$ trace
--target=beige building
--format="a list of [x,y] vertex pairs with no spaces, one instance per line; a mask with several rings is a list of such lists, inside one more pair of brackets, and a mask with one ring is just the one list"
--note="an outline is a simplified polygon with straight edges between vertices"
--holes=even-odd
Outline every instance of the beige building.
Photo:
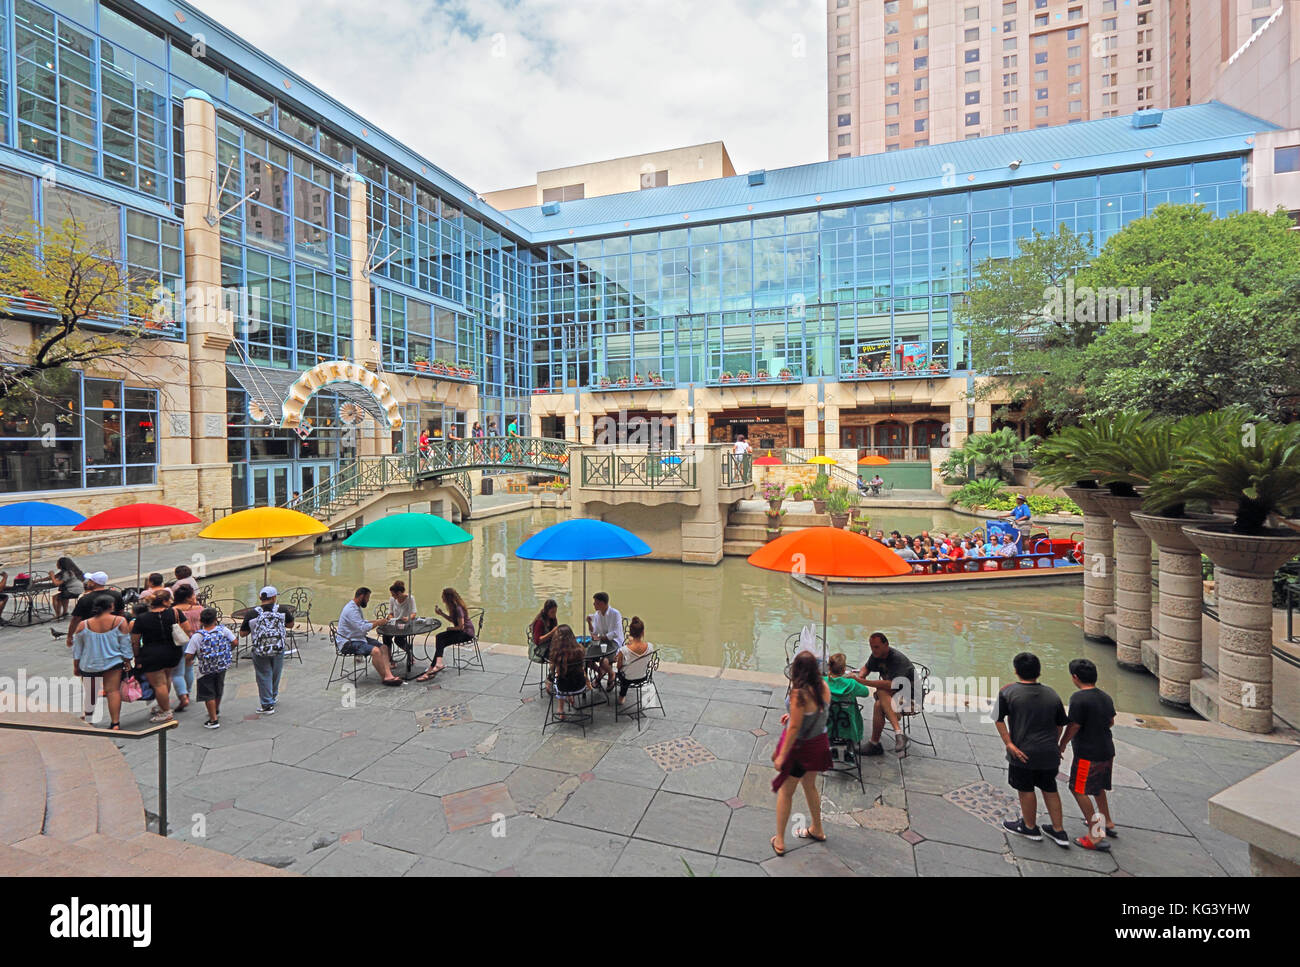
[[[1235,51],[1281,7],[1294,7],[1294,0],[828,0],[828,157],[833,159],[942,143],[1219,99],[1288,127],[1295,124],[1265,113],[1257,100],[1242,104],[1222,96],[1221,78],[1241,75],[1227,66]],[[1276,75],[1260,74],[1260,84],[1275,84]]]
[[536,184],[484,193],[482,198],[500,212],[531,207],[552,201],[569,201],[732,176],[736,173],[723,141],[708,143],[547,170],[538,172]]

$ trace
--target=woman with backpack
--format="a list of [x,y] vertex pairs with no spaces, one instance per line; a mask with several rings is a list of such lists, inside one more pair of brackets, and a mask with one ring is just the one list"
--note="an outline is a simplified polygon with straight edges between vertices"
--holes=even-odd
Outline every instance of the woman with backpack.
[[95,679],[102,676],[109,710],[110,730],[118,730],[122,700],[121,685],[123,672],[130,670],[133,653],[126,618],[114,613],[114,602],[111,597],[102,596],[93,601],[92,616],[83,622],[73,636],[73,652],[74,674],[86,678],[93,698],[96,694]]

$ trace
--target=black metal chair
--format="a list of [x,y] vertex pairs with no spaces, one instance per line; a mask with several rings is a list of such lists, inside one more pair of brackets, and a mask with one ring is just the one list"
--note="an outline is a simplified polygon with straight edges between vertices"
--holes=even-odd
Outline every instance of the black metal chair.
[[[930,679],[930,669],[922,663],[913,662],[916,683],[910,694],[900,699],[896,699],[896,707],[906,740],[905,747],[900,758],[908,755],[913,744],[921,745],[929,748],[937,755],[932,734],[925,716],[925,698],[933,689]],[[912,733],[912,720],[919,716],[929,741],[924,741],[914,737]]]
[[310,613],[314,595],[312,590],[304,586],[298,586],[286,590],[281,596],[281,601],[294,612],[294,627],[292,633],[305,639],[315,631],[311,622]]
[[[560,692],[553,679],[546,685],[549,698],[547,711],[543,724],[543,734],[552,725],[580,725],[584,739],[586,725],[594,721],[593,690],[587,686],[586,677],[584,673],[582,690],[574,692]],[[566,699],[573,700],[573,704],[566,709],[561,703],[561,711],[557,714],[556,709],[557,699],[562,702]]]
[[336,623],[331,621],[328,626],[331,645],[336,653],[326,688],[335,682],[347,680],[355,684],[367,677],[370,665],[369,655],[360,655],[343,653],[338,639]]
[[195,600],[205,608],[210,606],[215,589],[214,584],[208,584],[199,588],[195,595]]
[[854,712],[857,707],[856,699],[848,698],[832,698],[828,712],[827,731],[832,754],[832,772],[850,775],[856,774],[863,792],[865,791],[861,768],[861,755],[852,736]]
[[[652,651],[647,655],[624,664],[623,672],[627,682],[629,693],[636,691],[636,703],[630,706],[625,702],[621,703],[615,698],[615,721],[622,717],[635,718],[639,732],[642,727],[642,719],[646,711],[657,709],[666,717],[660,694],[654,680],[654,672],[659,668],[660,658],[658,651]],[[626,677],[626,673],[629,668],[635,673],[644,670],[644,676],[637,678]],[[645,699],[645,691],[650,688],[651,700],[648,704]],[[644,663],[642,668],[635,667]]]
[[528,663],[525,667],[522,683],[519,690],[523,691],[529,684],[528,677],[534,665],[539,667],[539,679],[538,683],[539,691],[545,688],[549,649],[548,645],[538,645],[533,638],[533,627],[531,623],[526,628],[526,636],[528,651]]
[[243,622],[233,619],[232,615],[238,611],[245,610],[247,606],[241,601],[237,599],[223,599],[210,601],[205,607],[209,607],[217,611],[218,624],[223,624],[236,635],[236,640],[232,648],[232,661],[236,666],[242,657],[248,657],[251,653],[251,642],[247,639],[241,639],[238,635]]
[[475,630],[474,636],[466,641],[454,642],[448,646],[452,651],[452,658],[451,665],[456,668],[459,676],[466,668],[476,668],[481,671],[485,671],[480,645],[480,640],[485,612],[484,608],[469,608],[469,616]]

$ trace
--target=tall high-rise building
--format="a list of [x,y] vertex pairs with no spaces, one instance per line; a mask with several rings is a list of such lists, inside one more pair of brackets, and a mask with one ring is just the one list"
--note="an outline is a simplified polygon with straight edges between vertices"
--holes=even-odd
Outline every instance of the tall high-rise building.
[[831,159],[955,141],[1205,101],[1214,97],[1215,83],[1230,57],[1286,0],[923,0],[828,0],[828,154]]

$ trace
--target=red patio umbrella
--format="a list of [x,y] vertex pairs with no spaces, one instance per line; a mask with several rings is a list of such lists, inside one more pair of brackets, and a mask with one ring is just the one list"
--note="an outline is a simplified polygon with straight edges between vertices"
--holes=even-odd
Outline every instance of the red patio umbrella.
[[137,529],[137,586],[143,586],[141,563],[142,539],[142,530],[148,527],[169,526],[200,523],[200,519],[185,511],[171,506],[149,503],[134,503],[110,509],[90,517],[74,527],[74,531],[88,531],[130,529]]
[[779,458],[774,457],[769,453],[767,456],[759,457],[753,460],[753,466],[778,466],[783,465],[783,461]]
[[829,577],[879,577],[912,573],[910,566],[891,550],[872,540],[839,528],[814,527],[800,530],[771,541],[746,558],[751,565],[770,570],[820,577],[822,581],[823,607],[823,649],[826,645]]

